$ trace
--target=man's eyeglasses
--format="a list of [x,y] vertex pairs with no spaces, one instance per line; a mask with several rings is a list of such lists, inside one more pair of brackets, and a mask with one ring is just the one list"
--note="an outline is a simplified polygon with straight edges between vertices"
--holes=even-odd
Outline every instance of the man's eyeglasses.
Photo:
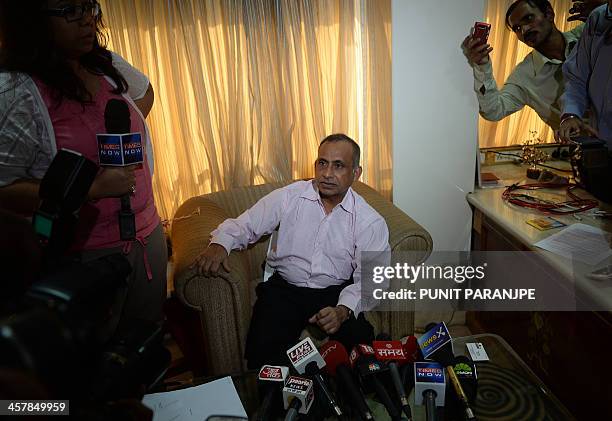
[[49,16],[64,17],[68,23],[69,23],[81,20],[85,15],[89,15],[95,18],[100,14],[100,5],[95,2],[90,2],[79,5],[69,6],[59,9],[46,9],[41,12]]

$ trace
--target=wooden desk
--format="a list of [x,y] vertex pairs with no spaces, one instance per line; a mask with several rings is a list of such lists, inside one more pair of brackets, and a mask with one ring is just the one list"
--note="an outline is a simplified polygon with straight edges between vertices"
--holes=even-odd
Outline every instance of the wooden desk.
[[[612,384],[609,380],[612,370],[612,364],[609,357],[612,349],[612,281],[593,281],[584,276],[605,263],[592,267],[582,264],[574,264],[571,260],[537,248],[533,244],[557,232],[562,228],[545,231],[540,231],[524,222],[543,215],[539,212],[511,205],[502,201],[503,188],[477,189],[466,197],[473,209],[472,249],[486,251],[526,250],[534,252],[546,268],[556,274],[560,280],[570,280],[575,283],[577,297],[586,301],[597,311],[571,312],[470,312],[467,316],[468,326],[474,333],[491,332],[503,336],[539,376],[580,420],[588,414],[612,414],[608,400],[612,395]],[[524,166],[505,164],[483,167],[483,171],[493,172],[502,179],[502,187],[516,182],[527,183]],[[580,222],[612,232],[612,221],[597,218],[588,213],[579,215],[580,221],[571,216],[554,217],[568,225]],[[559,201],[565,199],[565,191],[556,188],[556,191],[535,193],[543,197]],[[591,197],[585,192],[578,192],[581,197]]]

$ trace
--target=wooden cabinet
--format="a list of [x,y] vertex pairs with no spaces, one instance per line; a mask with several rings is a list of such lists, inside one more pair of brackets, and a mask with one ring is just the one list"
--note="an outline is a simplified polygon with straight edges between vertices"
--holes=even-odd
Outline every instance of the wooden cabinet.
[[[473,333],[493,333],[502,336],[563,403],[580,419],[612,419],[612,408],[609,401],[612,396],[612,359],[612,317],[610,311],[553,312],[532,311],[528,312],[468,312],[467,323]],[[525,223],[526,219],[542,215],[534,212],[514,207],[503,202],[501,195],[503,189],[488,190],[477,190],[467,198],[473,209],[472,249],[484,251],[538,251],[543,265],[561,279],[572,275],[559,259],[549,253],[535,248],[533,244],[551,233],[537,231]],[[601,301],[612,300],[612,283],[595,285],[581,278],[570,280],[576,283],[576,290],[585,297],[592,296],[598,291],[599,296],[591,297]],[[568,224],[576,222],[571,216],[563,216],[564,222]]]

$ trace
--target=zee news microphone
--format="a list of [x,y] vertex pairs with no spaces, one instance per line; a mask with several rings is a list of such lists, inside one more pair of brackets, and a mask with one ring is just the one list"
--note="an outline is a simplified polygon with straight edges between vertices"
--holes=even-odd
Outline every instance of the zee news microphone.
[[422,335],[418,340],[418,342],[424,357],[431,359],[439,363],[445,368],[450,381],[463,409],[467,420],[475,420],[476,418],[460,382],[453,368],[455,359],[452,348],[452,339],[448,330],[444,322],[441,322]]
[[412,420],[412,414],[407,395],[399,371],[398,362],[404,363],[408,361],[404,354],[401,341],[391,341],[389,334],[379,334],[376,341],[373,342],[373,347],[376,353],[376,358],[380,361],[386,361],[388,366],[393,384],[396,392],[399,397],[402,409],[408,418],[408,421]]
[[342,385],[348,396],[350,402],[361,420],[367,421],[373,419],[371,411],[357,385],[354,380],[352,373],[349,367],[349,358],[345,347],[339,342],[331,339],[320,348],[320,352],[326,363],[325,370],[333,377],[337,377]]
[[294,376],[289,376],[282,391],[283,395],[284,408],[287,410],[285,421],[296,421],[298,414],[307,414],[311,408],[314,398],[313,381],[306,378]]
[[288,375],[289,370],[287,367],[281,366],[264,365],[260,370],[258,376],[258,383],[264,391],[264,396],[257,411],[256,421],[265,421],[271,418],[270,412],[272,409],[272,403],[276,394],[284,385]]
[[321,355],[310,338],[306,338],[287,351],[289,359],[296,370],[300,374],[306,374],[313,377],[325,400],[328,405],[338,417],[343,414],[331,391],[320,373],[320,369],[324,368],[326,364]]
[[[104,114],[106,133],[97,135],[100,166],[110,166],[123,167],[135,164],[142,164],[144,160],[143,156],[142,137],[140,133],[131,133],[131,122],[128,104],[124,100],[111,99],[107,102]],[[121,208],[118,215],[121,240],[127,241],[136,239],[136,226],[135,215],[131,207],[130,195],[126,194],[121,197]]]

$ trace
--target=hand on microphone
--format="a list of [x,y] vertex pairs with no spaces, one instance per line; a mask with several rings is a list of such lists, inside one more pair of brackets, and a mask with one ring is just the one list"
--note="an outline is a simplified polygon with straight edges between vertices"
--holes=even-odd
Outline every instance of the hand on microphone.
[[349,315],[349,309],[343,305],[339,305],[335,307],[325,307],[309,319],[309,323],[313,323],[317,325],[328,334],[333,334],[338,331],[342,323],[348,319]]
[[226,272],[230,272],[228,253],[224,247],[215,243],[211,243],[194,261],[190,268],[197,268],[198,274],[208,276],[217,275],[221,266]]
[[136,179],[135,172],[137,165],[122,167],[103,167],[96,177],[89,191],[89,199],[95,200],[112,197],[120,197],[124,195],[134,193]]

